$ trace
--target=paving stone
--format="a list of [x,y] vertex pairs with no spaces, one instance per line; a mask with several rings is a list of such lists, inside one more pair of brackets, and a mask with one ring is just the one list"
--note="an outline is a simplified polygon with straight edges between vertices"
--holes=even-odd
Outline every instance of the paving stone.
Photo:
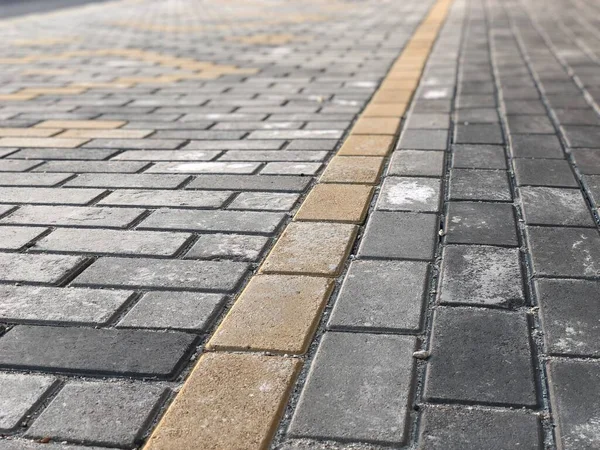
[[596,300],[600,292],[600,285],[597,281],[557,279],[542,279],[536,281],[536,288],[543,319],[544,335],[549,353],[553,355],[588,356],[593,357],[600,356],[600,348],[598,344],[600,333],[600,326],[595,315],[589,313],[595,309]]
[[281,149],[285,142],[285,140],[206,140],[202,141],[192,141],[181,149],[186,150],[277,150]]
[[314,175],[319,171],[323,164],[319,163],[275,162],[268,162],[260,173],[263,175],[296,175],[307,176]]
[[388,168],[387,175],[422,176],[442,177],[444,170],[444,152],[408,150],[402,150],[393,153],[391,162]]
[[0,250],[18,250],[27,245],[31,241],[46,231],[46,228],[32,227],[3,226],[5,227],[0,227]]
[[[583,149],[572,149],[571,153],[579,170],[584,174],[591,174],[593,175],[600,174],[600,152],[596,149]],[[3,176],[0,176],[0,180],[1,180]]]
[[506,172],[502,171],[479,170],[453,169],[451,173],[450,186],[450,200],[478,200],[501,201],[512,201],[512,196],[509,186]]
[[183,191],[138,190],[129,190],[118,190],[103,198],[98,204],[104,206],[127,206],[150,207],[194,208],[219,208],[232,196],[233,192],[223,191],[209,191],[205,192]]
[[36,128],[48,128],[71,129],[112,129],[119,128],[125,124],[125,121],[114,121],[92,120],[46,120],[35,125]]
[[520,190],[523,206],[524,218],[526,223],[532,225],[580,226],[595,227],[595,223],[591,216],[586,203],[580,191],[575,189],[554,188],[548,187],[522,187]]
[[398,145],[398,148],[403,149],[426,150],[446,150],[448,139],[448,130],[420,130],[408,129],[403,132]]
[[436,215],[388,211],[376,211],[371,216],[367,224],[366,230],[359,249],[359,257],[377,257],[428,260],[433,257],[435,244],[438,238],[438,219]]
[[39,251],[73,253],[77,254],[82,253],[127,255],[134,256],[150,256],[163,257],[174,256],[177,252],[189,239],[192,235],[185,233],[146,231],[123,231],[99,229],[92,230],[86,229],[74,229],[64,228],[55,230],[35,243],[31,250]]
[[487,145],[453,145],[453,168],[459,168],[482,169],[506,169],[506,162],[504,150],[503,146]]
[[600,445],[600,438],[597,432],[597,418],[600,411],[600,406],[598,388],[600,384],[600,368],[596,361],[558,360],[551,360],[549,364],[549,377],[551,388],[551,404],[556,418],[557,428],[556,432],[559,445],[566,450],[594,449]]
[[413,360],[412,353],[415,346],[415,337],[405,336],[328,332],[322,340],[314,360],[288,432],[293,437],[298,437],[375,442],[398,445],[406,440],[407,412],[411,386]]
[[[121,188],[175,189],[184,183],[190,177],[185,175],[143,174],[118,174],[84,173],[69,181],[64,186],[68,187]],[[81,189],[73,190],[75,192],[81,191]]]
[[213,159],[222,152],[218,151],[211,151],[191,150],[187,151],[183,150],[133,150],[120,153],[112,158],[112,160],[139,161],[209,161]]
[[552,110],[554,114],[562,125],[572,124],[573,125],[600,125],[600,118],[590,109],[579,110],[575,109],[562,109],[556,108]]
[[198,289],[228,292],[234,290],[245,275],[249,264],[239,262],[225,261],[197,261],[104,257],[97,260],[72,282],[72,286],[101,287],[120,287],[170,289]]
[[355,122],[351,131],[352,134],[379,135],[395,135],[399,129],[400,123],[400,118],[372,117],[361,117]]
[[[383,164],[383,158],[377,157],[367,157],[355,156],[351,157],[341,156],[336,156],[329,161],[319,181],[322,183],[349,183],[376,184],[380,176]],[[2,178],[0,175],[0,183]]]
[[426,178],[393,177],[387,177],[384,182],[380,192],[376,207],[379,210],[405,211],[422,212],[434,212],[439,211],[441,185],[440,180],[436,179]]
[[194,336],[178,332],[161,333],[138,330],[113,330],[86,328],[60,327],[48,327],[20,325],[7,332],[0,341],[0,367],[22,370],[41,370],[61,373],[130,376],[139,376],[165,378],[173,376],[194,342]]
[[537,100],[517,100],[509,99],[504,102],[505,111],[509,115],[517,114],[526,115],[541,115],[546,114],[546,109],[544,105],[541,101]]
[[23,172],[30,169],[40,165],[44,162],[41,160],[32,160],[24,161],[26,160],[8,159],[4,159],[0,161],[0,175],[6,175],[2,172]]
[[288,211],[292,209],[299,199],[299,194],[291,193],[256,192],[255,192],[242,192],[229,204],[228,209],[254,210],[261,211]]
[[269,241],[268,237],[251,235],[223,234],[215,233],[217,234],[203,234],[199,236],[197,241],[186,254],[184,258],[195,259],[221,259],[219,258],[247,261],[255,261],[260,257]]
[[420,449],[436,450],[510,450],[519,448],[535,450],[543,449],[542,438],[542,431],[539,419],[536,415],[520,411],[509,410],[503,411],[482,410],[469,407],[461,408],[427,408],[422,418],[420,438]]
[[497,110],[494,108],[478,108],[476,109],[460,109],[455,112],[455,121],[458,123],[499,123],[499,118]]
[[64,387],[26,433],[28,437],[42,438],[49,437],[59,441],[63,440],[118,446],[132,446],[139,441],[144,428],[152,418],[166,394],[164,387],[148,384],[124,382],[70,382]]
[[252,131],[246,138],[251,140],[254,139],[260,140],[265,139],[281,139],[285,140],[302,139],[339,139],[343,134],[343,130],[259,130],[257,131]]
[[[207,448],[234,448],[242,443],[252,448],[258,448],[265,442],[270,441],[280,419],[289,394],[301,364],[297,359],[251,354],[219,353],[205,353],[201,358],[178,395],[163,418],[162,426],[151,436],[146,445],[148,450],[157,450],[167,448],[192,448],[200,442]],[[223,433],[223,423],[227,424],[228,433]],[[196,426],[200,422],[204,426]]]
[[24,204],[73,205],[84,205],[89,203],[105,192],[103,189],[86,189],[70,190],[55,188],[39,188],[17,187],[10,187],[8,188],[0,188],[0,201],[5,203]]
[[[160,149],[171,150],[179,147],[186,141],[171,139],[122,139],[100,138],[90,140],[82,147],[87,148],[98,148],[121,149],[131,150],[136,149]],[[51,143],[46,144],[48,145],[39,145],[43,147],[48,147],[59,146]]]
[[470,124],[466,125],[462,124],[457,124],[454,130],[454,142],[458,144],[503,144],[504,142],[502,131],[500,125],[494,124]]
[[230,151],[226,151],[223,156],[219,157],[219,161],[258,161],[262,162],[273,161],[302,162],[309,162],[316,161],[321,162],[325,160],[330,153],[326,151],[307,150],[305,151],[301,150],[297,151],[291,150],[279,151],[263,151],[241,150],[232,150]]
[[562,127],[568,144],[571,147],[577,147],[600,148],[600,127],[567,125]]
[[550,119],[545,115],[541,115],[537,116],[533,115],[512,115],[507,117],[508,126],[511,134],[554,134],[556,131]]
[[365,185],[345,184],[317,184],[310,192],[307,198],[305,199],[295,217],[296,220],[360,223],[364,222],[369,205],[373,190],[372,186]]
[[412,113],[408,118],[405,127],[409,129],[450,129],[450,117],[446,114],[438,114],[432,113],[428,114],[422,113]]
[[600,238],[596,230],[579,228],[557,228],[528,226],[527,230],[533,262],[534,274],[538,276],[555,276],[580,278],[587,277],[597,277],[600,273]]
[[13,438],[0,440],[0,449],[3,450],[108,450],[116,450],[114,449],[109,449],[106,447],[100,447],[69,445],[50,443],[43,444],[28,440],[21,439],[17,439]]
[[0,137],[0,147],[45,147],[68,148],[76,148],[89,141],[89,139],[66,138],[48,137],[34,138],[36,137]]
[[[152,136],[153,139],[181,139],[186,140],[190,139],[199,140],[217,140],[222,139],[231,140],[240,139],[247,133],[243,131],[220,131],[212,129],[210,130],[157,130]],[[97,136],[101,138],[105,136]]]
[[125,208],[91,207],[63,206],[30,206],[26,205],[21,207],[6,218],[2,219],[1,223],[6,224],[31,225],[58,226],[101,227],[121,228],[125,228],[139,217],[145,211],[141,209]]
[[0,186],[16,186],[43,187],[52,187],[72,177],[72,174],[48,173],[0,173]]
[[[299,139],[295,139],[287,145],[286,150],[326,150],[331,151],[336,147],[338,143],[338,139],[320,139],[316,140],[312,139],[307,140]],[[328,117],[332,115],[328,115],[324,117]],[[270,116],[271,119],[275,116]],[[324,116],[319,115],[320,118]]]
[[283,275],[260,275],[253,277],[207,344],[209,349],[216,349],[264,351],[288,354],[302,354],[307,351],[317,327],[323,309],[333,288],[333,283],[329,278]]
[[447,244],[479,244],[513,246],[518,245],[513,206],[505,203],[477,202],[448,202],[449,207],[445,231]]
[[284,213],[245,211],[230,211],[190,210],[181,210],[159,209],[153,213],[136,228],[141,229],[166,230],[199,231],[213,231],[247,233],[272,234],[278,229],[285,217]]
[[535,158],[560,159],[564,158],[563,150],[557,137],[552,135],[511,135],[511,144],[514,156],[517,158]]
[[10,157],[16,159],[41,160],[47,159],[66,160],[101,160],[106,159],[118,152],[118,150],[112,149],[75,149],[53,148],[30,148],[28,149],[23,149],[11,155]]
[[205,173],[246,174],[250,174],[255,172],[260,167],[260,163],[242,162],[158,162],[148,169],[145,173],[196,173],[200,174]]
[[434,315],[431,355],[428,361],[425,385],[425,400],[435,402],[464,402],[496,405],[533,407],[537,405],[536,391],[526,316],[519,312],[509,312],[490,309],[470,309],[454,307],[455,308],[438,308]]
[[492,94],[462,94],[457,97],[457,108],[461,109],[468,108],[492,108],[496,106],[496,100]]
[[279,191],[285,191],[300,192],[304,191],[310,182],[310,178],[298,176],[256,176],[222,175],[203,175],[198,177],[185,187],[188,189],[210,189],[225,190],[260,191],[266,191],[270,192]]
[[51,255],[42,255],[7,253],[0,253],[0,280],[7,282],[25,282],[50,284],[58,283],[85,260],[82,258],[73,256]]
[[393,137],[389,136],[375,135],[350,135],[344,142],[337,154],[339,156],[386,156],[391,150],[393,143]]
[[335,304],[328,325],[329,329],[349,329],[399,331],[418,331],[421,326],[421,313],[426,289],[427,271],[427,264],[422,262],[402,261],[353,261],[345,278],[341,291]]
[[5,373],[0,375],[0,430],[11,430],[17,428],[21,423],[27,413],[37,406],[51,387],[56,383],[56,379],[52,377],[24,374],[17,374]]
[[449,245],[445,247],[442,261],[442,280],[439,298],[442,303],[449,304],[458,304],[491,305],[510,308],[522,305],[525,301],[523,290],[523,281],[519,259],[519,250],[486,246]]
[[530,160],[518,159],[514,160],[516,180],[519,185],[547,186],[566,187],[579,187],[575,179],[568,163],[563,160]]
[[220,311],[225,297],[219,294],[177,292],[155,292],[147,292],[125,316],[116,327],[135,328],[176,329],[187,330],[206,331]]

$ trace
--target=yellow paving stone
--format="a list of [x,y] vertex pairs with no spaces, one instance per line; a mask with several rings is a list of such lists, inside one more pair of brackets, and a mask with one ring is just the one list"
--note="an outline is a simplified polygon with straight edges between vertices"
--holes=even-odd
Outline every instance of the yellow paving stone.
[[43,129],[31,128],[0,128],[0,137],[50,137],[64,130],[58,128],[54,128]]
[[144,138],[150,134],[155,130],[119,129],[71,129],[60,134],[59,137],[70,138],[111,139],[137,139]]
[[294,220],[327,221],[339,222],[362,223],[366,215],[372,194],[373,187],[368,185],[354,184],[317,184],[310,192],[297,213]]
[[322,276],[337,276],[340,272],[352,246],[357,230],[356,225],[337,223],[315,222],[292,222],[287,227],[264,262],[260,270],[263,273],[275,273],[300,274]]
[[382,170],[384,158],[379,157],[364,157],[356,156],[352,157],[346,156],[335,156],[328,164],[320,179],[320,183],[350,183],[373,184],[377,184]]
[[200,359],[182,388],[144,447],[145,450],[252,450],[267,449],[275,432],[302,363],[299,359],[250,354],[220,353],[205,353]]
[[112,129],[119,128],[127,123],[123,121],[89,120],[47,120],[34,126],[37,128],[51,128],[74,129]]
[[96,88],[103,89],[109,88],[110,89],[114,88],[121,89],[132,87],[135,83],[126,83],[114,81],[112,82],[83,82],[73,83],[68,86],[72,87],[76,87],[81,88],[92,89]]
[[385,156],[390,152],[393,142],[393,136],[373,135],[351,135],[346,140],[338,152],[338,155],[347,156]]
[[86,89],[81,87],[64,87],[46,88],[41,87],[37,88],[25,88],[18,92],[26,94],[51,95],[64,95],[66,94],[71,95],[75,95],[80,94],[86,91]]
[[397,80],[387,80],[380,86],[380,90],[405,90],[409,91],[414,89],[418,83],[418,79],[410,80],[412,79],[399,79]]
[[21,73],[24,75],[66,75],[71,74],[74,72],[72,70],[64,69],[28,69],[30,70],[25,70]]
[[15,138],[5,137],[0,139],[0,147],[28,147],[41,148],[45,147],[66,148],[75,148],[89,141],[89,139],[83,139],[61,138],[54,137],[42,138]]
[[23,101],[30,100],[34,98],[38,97],[38,94],[26,93],[18,92],[20,93],[4,94],[0,94],[0,101]]
[[400,117],[396,118],[387,118],[361,117],[354,125],[351,131],[352,134],[367,134],[390,135],[395,135],[398,131],[400,124]]
[[366,107],[362,114],[362,117],[402,117],[406,110],[408,104],[400,103],[390,103],[388,104],[371,104]]
[[409,90],[383,90],[377,92],[372,98],[371,102],[376,104],[397,103],[408,103],[412,97],[413,91]]
[[263,351],[287,354],[303,354],[307,351],[319,321],[321,314],[334,285],[333,280],[327,278],[290,275],[258,275],[253,277],[206,346],[208,350]]

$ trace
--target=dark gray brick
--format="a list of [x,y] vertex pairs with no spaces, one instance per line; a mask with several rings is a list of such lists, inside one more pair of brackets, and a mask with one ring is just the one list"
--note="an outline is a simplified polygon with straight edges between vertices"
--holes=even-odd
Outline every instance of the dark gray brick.
[[461,109],[470,108],[491,108],[496,107],[496,100],[493,94],[463,94],[458,96],[457,101],[457,108]]
[[214,189],[221,190],[226,189],[248,191],[289,191],[300,192],[305,190],[310,182],[310,178],[299,176],[255,176],[233,175],[201,175],[185,187],[188,189]]
[[59,206],[23,206],[7,217],[1,220],[2,224],[38,225],[53,226],[105,227],[118,228],[125,228],[141,215],[144,211],[143,209],[123,208],[93,207]]
[[442,177],[444,170],[444,152],[430,151],[404,150],[394,151],[388,170],[388,175],[424,176]]
[[514,209],[512,205],[504,203],[478,202],[449,202],[449,208],[446,225],[446,242],[454,244],[479,244],[496,245],[517,246],[518,242],[515,223]]
[[429,114],[419,113],[412,113],[408,118],[405,126],[406,128],[421,129],[449,129],[450,125],[449,114],[437,114],[433,113]]
[[408,403],[410,396],[413,360],[412,353],[416,343],[414,337],[383,335],[328,332],[321,342],[290,426],[290,436],[375,442],[399,445],[405,441],[406,436]]
[[173,376],[195,340],[195,336],[178,332],[155,332],[139,330],[120,330],[66,327],[54,327],[19,325],[7,332],[0,340],[0,367],[7,369],[30,370],[41,370],[61,373],[130,376],[141,376],[167,378]]
[[577,147],[600,148],[600,127],[590,126],[582,126],[568,125],[563,127],[563,131],[566,138],[567,142],[570,147]]
[[408,129],[403,132],[399,142],[398,148],[404,149],[427,150],[446,150],[448,139],[448,130],[422,130]]
[[536,99],[526,100],[517,100],[512,99],[505,101],[504,105],[507,114],[510,115],[514,114],[527,115],[541,115],[546,114],[546,109],[544,105],[541,101]]
[[[585,149],[573,149],[571,153],[579,170],[584,174],[600,175],[600,150],[594,149]],[[2,179],[2,175],[0,175],[0,180]]]
[[487,145],[453,145],[453,167],[458,168],[487,169],[506,169],[506,160],[503,146]]
[[522,187],[520,190],[523,206],[525,222],[532,225],[548,225],[581,226],[596,227],[585,201],[580,191],[576,189],[571,189],[544,187]]
[[534,375],[526,314],[487,309],[470,309],[455,307],[453,308],[438,308],[434,315],[431,354],[427,368],[425,387],[425,397],[427,401],[442,402],[454,401],[485,404],[535,407],[537,403]]
[[569,165],[565,160],[536,160],[518,159],[514,160],[516,180],[519,185],[547,186],[566,187],[579,187]]
[[588,108],[583,110],[575,109],[553,109],[554,114],[562,125],[596,125],[600,126],[600,118],[593,109]]
[[460,109],[456,111],[455,116],[455,121],[458,123],[499,123],[499,118],[497,110],[494,108],[478,108],[476,109]]
[[0,188],[0,202],[6,203],[23,204],[39,204],[58,205],[62,204],[71,205],[84,205],[90,202],[105,192],[103,189],[88,189],[68,190],[57,188],[47,188],[7,187],[5,188]]
[[50,187],[62,182],[70,178],[73,174],[49,173],[31,173],[0,173],[0,186],[21,186]]
[[333,329],[340,328],[416,331],[420,329],[421,323],[421,314],[426,287],[427,273],[427,264],[423,262],[401,261],[355,261],[351,264],[334,307],[328,326]]
[[449,192],[451,200],[479,200],[502,201],[511,201],[512,197],[509,186],[507,175],[505,171],[477,170],[457,169],[453,169],[451,173],[450,186]]
[[531,158],[562,159],[564,156],[559,139],[553,135],[511,135],[511,144],[514,156],[517,158]]
[[24,374],[18,374],[4,373],[0,375],[0,405],[1,409],[0,418],[0,429],[5,431],[15,429],[20,425],[26,414],[38,405],[48,391],[55,383],[56,379],[52,377]]
[[191,208],[219,208],[232,196],[233,192],[229,191],[213,191],[201,192],[174,190],[163,191],[157,190],[128,190],[115,191],[101,200],[98,204],[104,206],[127,206],[150,207]]
[[457,124],[454,130],[454,142],[458,144],[504,144],[504,139],[500,125],[494,124],[470,124],[466,125],[462,124]]
[[511,134],[554,134],[556,131],[550,119],[545,115],[512,115],[507,117],[508,125]]
[[427,178],[399,177],[387,177],[384,182],[379,195],[376,208],[380,210],[405,211],[422,212],[435,212],[439,210],[440,199],[441,183],[439,179]]
[[7,282],[57,283],[83,262],[83,258],[73,256],[51,255],[18,254],[14,253],[0,253],[0,280]]
[[175,189],[190,177],[183,175],[145,174],[80,174],[75,178],[66,183],[65,187],[86,187],[109,188],[135,188],[158,189]]

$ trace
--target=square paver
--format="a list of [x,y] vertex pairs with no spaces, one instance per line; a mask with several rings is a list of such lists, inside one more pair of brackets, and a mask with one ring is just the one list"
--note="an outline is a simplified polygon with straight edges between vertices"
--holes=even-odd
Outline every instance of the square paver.
[[449,207],[445,230],[446,242],[452,244],[476,244],[517,246],[518,242],[514,211],[513,205],[505,203],[481,202],[448,202]]
[[580,191],[576,189],[555,188],[547,187],[522,187],[520,190],[523,206],[524,217],[527,224],[536,225],[575,226],[596,227],[587,205]]
[[450,187],[450,191],[449,195],[451,200],[478,200],[501,201],[512,201],[512,196],[509,186],[507,174],[505,171],[477,170],[456,169],[451,170]]
[[506,169],[506,158],[503,146],[491,145],[463,145],[453,145],[453,168],[482,169]]
[[578,187],[577,182],[567,161],[563,160],[516,159],[514,162],[515,172],[517,184],[521,186],[525,185],[540,186],[571,187]]
[[0,430],[7,431],[17,428],[24,416],[42,401],[45,395],[57,380],[53,377],[27,374],[9,373],[0,374]]
[[376,207],[379,210],[405,211],[422,212],[435,212],[439,211],[441,183],[438,179],[425,178],[393,177],[387,177],[384,182],[380,192]]

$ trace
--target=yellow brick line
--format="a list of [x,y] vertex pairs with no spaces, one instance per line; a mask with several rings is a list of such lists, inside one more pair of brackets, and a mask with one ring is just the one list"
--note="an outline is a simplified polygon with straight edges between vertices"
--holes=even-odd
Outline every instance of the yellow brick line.
[[385,157],[390,153],[398,132],[401,118],[417,86],[428,55],[453,0],[438,0],[413,36],[352,130],[350,135],[324,172],[261,266],[257,275],[253,276],[207,344],[204,353],[147,442],[144,450],[218,450],[247,450],[268,448],[302,364],[300,356],[306,353],[317,327],[324,308],[356,238],[358,227],[364,220],[373,192],[373,185],[378,183]]

